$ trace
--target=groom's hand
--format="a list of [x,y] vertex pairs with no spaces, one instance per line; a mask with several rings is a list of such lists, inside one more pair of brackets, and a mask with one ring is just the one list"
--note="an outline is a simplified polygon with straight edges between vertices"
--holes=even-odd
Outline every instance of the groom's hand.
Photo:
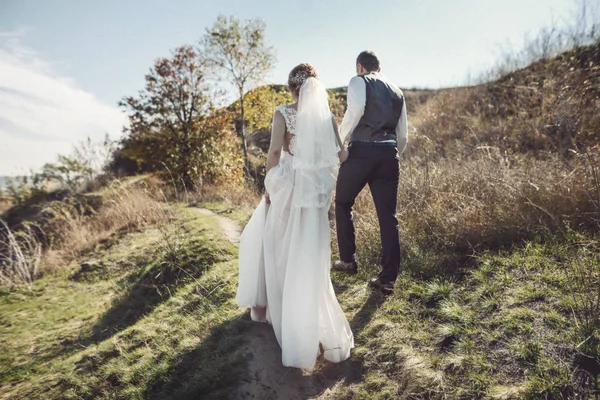
[[339,156],[340,163],[342,163],[346,161],[349,155],[348,149],[346,148],[344,148],[344,149],[340,151]]

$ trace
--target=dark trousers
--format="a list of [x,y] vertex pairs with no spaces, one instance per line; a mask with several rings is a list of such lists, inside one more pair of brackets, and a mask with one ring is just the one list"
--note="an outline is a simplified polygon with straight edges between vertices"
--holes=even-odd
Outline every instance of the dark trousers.
[[356,197],[368,183],[374,202],[379,222],[382,247],[382,270],[379,275],[379,279],[384,283],[395,282],[399,271],[400,253],[398,226],[396,213],[399,179],[399,157],[396,147],[386,147],[350,146],[348,159],[341,165],[337,182],[335,200],[336,225],[339,250],[342,261],[350,262],[355,260],[356,245],[352,210]]

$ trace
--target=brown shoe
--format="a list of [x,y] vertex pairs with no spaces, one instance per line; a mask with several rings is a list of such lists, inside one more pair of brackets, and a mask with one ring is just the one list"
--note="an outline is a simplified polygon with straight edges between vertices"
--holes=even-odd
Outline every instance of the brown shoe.
[[384,294],[392,294],[394,289],[394,284],[392,283],[385,283],[381,282],[379,278],[372,278],[369,283],[370,287],[375,289],[378,290]]
[[344,262],[340,260],[338,260],[334,262],[333,267],[334,270],[347,273],[352,275],[357,274],[357,264],[355,261],[351,262]]

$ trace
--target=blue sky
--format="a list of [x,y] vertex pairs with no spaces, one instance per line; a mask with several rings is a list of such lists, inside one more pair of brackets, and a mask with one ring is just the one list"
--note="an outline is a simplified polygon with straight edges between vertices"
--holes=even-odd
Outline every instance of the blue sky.
[[476,75],[490,67],[498,56],[500,48],[520,47],[526,34],[534,34],[553,21],[569,20],[575,8],[574,0],[411,0],[372,0],[368,1],[308,0],[304,1],[228,0],[216,1],[166,0],[86,1],[0,0],[0,175],[19,174],[53,160],[58,152],[68,153],[72,145],[88,136],[98,139],[106,133],[118,139],[125,119],[115,103],[124,96],[134,94],[143,87],[143,77],[157,57],[166,56],[172,48],[184,44],[195,44],[219,14],[235,15],[242,19],[258,17],[267,21],[267,41],[275,47],[278,64],[265,82],[284,83],[290,68],[301,62],[308,62],[316,66],[327,87],[346,85],[354,72],[354,60],[360,50],[373,49],[381,56],[383,72],[402,87],[437,87],[461,84],[469,74]]

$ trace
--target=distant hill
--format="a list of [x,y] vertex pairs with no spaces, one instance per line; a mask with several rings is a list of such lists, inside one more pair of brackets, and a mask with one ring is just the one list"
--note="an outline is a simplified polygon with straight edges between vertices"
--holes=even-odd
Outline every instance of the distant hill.
[[19,179],[18,177],[2,176],[0,176],[0,189],[4,189],[8,186],[9,182]]
[[[453,90],[451,89],[424,89],[418,88],[402,89],[408,105],[408,112],[410,113],[414,111],[414,106],[426,103],[430,99],[441,91]],[[338,87],[330,88],[327,90],[331,98],[336,97],[341,103],[341,105],[345,108],[346,104],[347,86],[342,86]],[[266,85],[278,92],[284,91],[288,90],[287,85],[275,84],[269,84],[271,85]],[[227,107],[230,111],[233,105],[238,102],[237,100]],[[253,92],[251,91],[247,95]]]
[[[401,88],[406,99],[408,107],[408,112],[411,113],[413,112],[415,108],[414,106],[426,103],[430,99],[438,93],[445,90],[451,90],[449,89],[420,89],[415,88],[405,89]],[[327,89],[330,95],[335,95],[343,100],[343,105],[345,106],[346,99],[347,93],[347,86],[338,87]]]
[[[16,184],[22,184],[22,176],[0,176],[0,190],[4,191],[4,194],[6,194],[6,189],[9,185],[12,182]],[[30,181],[29,184],[31,183]]]

